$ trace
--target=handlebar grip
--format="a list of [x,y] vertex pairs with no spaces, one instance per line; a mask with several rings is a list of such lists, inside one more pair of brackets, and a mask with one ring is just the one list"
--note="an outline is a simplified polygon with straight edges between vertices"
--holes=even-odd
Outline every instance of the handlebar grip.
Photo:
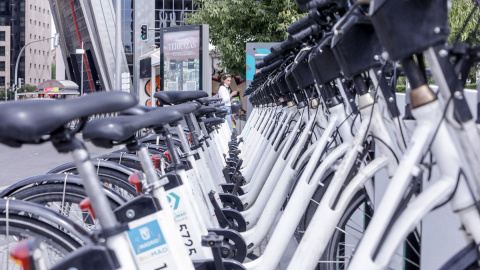
[[310,23],[309,20],[308,16],[306,16],[297,21],[293,23],[288,26],[287,31],[290,35],[296,34],[297,33],[303,29],[309,26]]
[[268,74],[272,71],[279,67],[283,62],[282,58],[281,60],[278,60],[272,64],[266,67],[262,68],[260,73],[267,75]]
[[272,50],[272,52],[264,57],[263,60],[263,66],[258,67],[256,66],[257,69],[260,69],[272,63],[277,60],[280,56],[280,55]]
[[283,54],[283,52],[292,48],[295,47],[296,43],[295,41],[287,39],[281,43],[271,48],[272,52],[274,52],[278,54],[279,55]]
[[300,1],[302,2],[307,2],[305,3],[301,3],[297,0],[299,9],[303,12],[306,12],[310,10],[315,9],[321,8],[335,2],[336,1],[328,0],[320,0],[304,1]]
[[313,25],[317,24],[321,24],[324,23],[324,19],[322,19],[320,12],[316,9],[312,9],[314,10],[310,10],[307,16],[303,18],[298,21],[293,23],[287,28],[287,32],[291,35],[294,35]]
[[297,0],[297,3],[300,4],[306,4],[311,1],[313,0]]
[[[264,60],[261,61],[255,64],[255,68],[258,69],[260,69],[266,66],[267,66],[267,62]],[[268,56],[267,54],[266,58]]]
[[307,37],[311,35],[313,35],[319,33],[321,29],[318,25],[313,25],[309,27],[294,35],[289,36],[288,38],[292,40],[294,42],[300,42]]

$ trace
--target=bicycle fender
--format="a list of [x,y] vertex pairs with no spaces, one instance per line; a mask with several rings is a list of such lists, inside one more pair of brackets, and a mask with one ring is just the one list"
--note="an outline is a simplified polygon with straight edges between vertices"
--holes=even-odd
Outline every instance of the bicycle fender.
[[[40,175],[21,180],[7,187],[7,188],[0,192],[0,198],[9,197],[17,191],[31,185],[37,185],[57,183],[65,183],[65,174],[48,174],[44,175]],[[108,198],[117,203],[121,205],[125,203],[127,200],[111,188],[104,186],[102,187]],[[66,185],[75,185],[80,187],[84,187],[81,179],[78,175],[69,174],[66,181]]]
[[[101,167],[110,169],[115,170],[119,172],[128,176],[132,174],[133,172],[134,171],[127,167],[117,163],[107,161],[99,160],[92,160],[93,165],[96,167]],[[47,174],[50,174],[61,173],[75,169],[76,171],[76,166],[73,162],[69,162],[58,166],[54,168],[47,172]]]
[[27,211],[35,216],[39,216],[48,221],[61,227],[74,234],[77,238],[83,242],[83,245],[88,245],[93,244],[90,238],[91,234],[76,223],[72,221],[66,217],[50,209],[43,206],[37,204],[24,201],[14,200],[10,199],[0,199],[0,211],[5,214],[7,206],[7,200],[8,200],[8,206],[9,214],[13,215],[17,212],[26,212],[27,208],[29,210]]

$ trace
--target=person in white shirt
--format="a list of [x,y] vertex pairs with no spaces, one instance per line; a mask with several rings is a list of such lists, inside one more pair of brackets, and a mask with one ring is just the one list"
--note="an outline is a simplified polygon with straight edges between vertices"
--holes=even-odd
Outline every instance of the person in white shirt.
[[236,95],[237,95],[237,91],[231,91],[230,87],[231,81],[232,80],[231,75],[227,74],[224,74],[221,79],[221,83],[218,90],[218,94],[224,104],[224,106],[223,107],[227,109],[228,113],[225,117],[231,131],[233,133],[233,129],[231,115],[232,111],[231,107],[231,103],[230,99]]

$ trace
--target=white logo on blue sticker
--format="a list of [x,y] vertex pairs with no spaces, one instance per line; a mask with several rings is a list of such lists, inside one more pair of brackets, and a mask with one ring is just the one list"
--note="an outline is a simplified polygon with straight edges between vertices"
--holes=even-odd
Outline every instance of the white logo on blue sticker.
[[132,229],[127,232],[133,247],[137,255],[155,248],[167,244],[164,238],[160,227],[157,221],[155,220],[133,229]]

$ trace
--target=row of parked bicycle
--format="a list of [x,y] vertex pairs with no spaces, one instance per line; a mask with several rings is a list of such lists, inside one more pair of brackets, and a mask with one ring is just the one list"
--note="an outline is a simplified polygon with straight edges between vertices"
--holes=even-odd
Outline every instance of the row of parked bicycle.
[[[450,258],[442,258],[442,269],[479,269],[480,204],[479,130],[467,103],[463,90],[468,73],[478,58],[478,47],[458,42],[451,46],[446,45],[448,33],[448,4],[446,0],[400,1],[391,0],[353,1],[297,0],[300,10],[309,11],[307,16],[289,27],[289,36],[256,66],[259,70],[247,92],[253,108],[241,135],[231,134],[223,119],[227,112],[215,98],[208,98],[204,91],[159,92],[154,95],[165,106],[158,108],[136,106],[138,101],[129,94],[117,92],[99,93],[72,100],[15,102],[0,105],[0,143],[15,147],[25,144],[51,142],[60,153],[72,153],[74,162],[54,168],[47,174],[20,181],[2,192],[0,223],[1,267],[35,269],[277,269],[292,236],[299,241],[287,269],[418,269],[422,266],[422,236],[426,229],[418,225],[426,214],[448,203],[459,219],[468,245]],[[399,114],[394,88],[399,75],[407,77],[410,86],[404,115]],[[125,145],[124,149],[92,159],[76,134],[81,132],[84,139],[102,147]],[[87,121],[89,114],[119,112],[118,116]],[[261,256],[252,255],[270,232],[271,236]],[[427,74],[432,75],[438,88],[427,85]],[[441,173],[439,179],[430,179],[433,166]],[[377,196],[377,186],[387,186],[381,198]],[[64,125],[75,119],[79,122],[73,130]],[[387,171],[387,178],[374,177],[382,170]],[[405,128],[414,120],[414,130]]]

